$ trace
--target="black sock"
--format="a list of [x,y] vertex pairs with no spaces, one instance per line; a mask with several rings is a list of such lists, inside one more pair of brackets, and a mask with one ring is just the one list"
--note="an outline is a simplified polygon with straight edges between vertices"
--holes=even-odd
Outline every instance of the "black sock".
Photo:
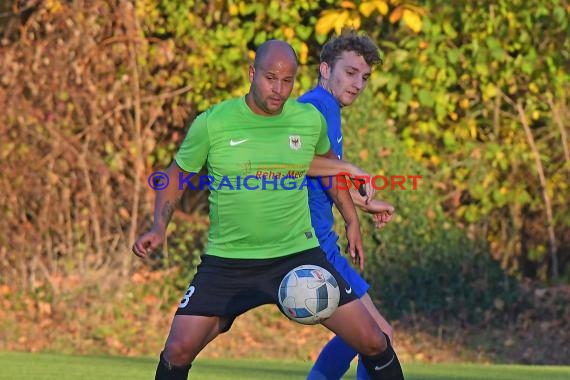
[[403,380],[404,378],[403,373],[398,358],[391,345],[389,339],[385,333],[387,344],[387,349],[383,352],[374,356],[369,356],[361,355],[363,364],[365,367],[371,379],[384,380]]
[[161,352],[160,357],[155,376],[155,380],[187,380],[189,371],[191,367],[191,364],[186,366],[175,366],[170,364],[164,356],[164,352]]

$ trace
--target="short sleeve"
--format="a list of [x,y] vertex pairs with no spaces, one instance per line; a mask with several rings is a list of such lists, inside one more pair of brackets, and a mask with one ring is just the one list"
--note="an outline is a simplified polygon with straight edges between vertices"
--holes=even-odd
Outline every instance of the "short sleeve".
[[210,146],[210,142],[207,125],[207,120],[208,112],[204,112],[196,118],[190,127],[184,140],[175,157],[175,160],[179,167],[185,171],[194,173],[199,172],[206,162]]
[[319,111],[320,127],[319,138],[316,145],[315,149],[315,153],[319,155],[323,155],[327,153],[330,149],[331,145],[328,136],[328,130],[326,121],[322,114]]

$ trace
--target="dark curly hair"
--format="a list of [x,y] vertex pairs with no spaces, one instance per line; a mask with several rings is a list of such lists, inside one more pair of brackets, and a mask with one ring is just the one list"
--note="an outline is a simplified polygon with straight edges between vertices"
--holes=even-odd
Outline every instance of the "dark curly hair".
[[371,38],[366,35],[359,34],[353,29],[344,30],[339,36],[333,36],[322,48],[320,56],[320,63],[325,62],[332,68],[341,56],[344,51],[351,51],[363,57],[366,63],[371,67],[382,64],[382,60],[380,56],[379,48]]

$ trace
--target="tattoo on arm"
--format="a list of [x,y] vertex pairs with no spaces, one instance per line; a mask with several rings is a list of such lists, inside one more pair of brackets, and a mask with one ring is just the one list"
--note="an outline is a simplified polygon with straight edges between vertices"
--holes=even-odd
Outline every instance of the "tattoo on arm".
[[168,224],[170,220],[175,209],[176,204],[178,203],[179,199],[177,199],[173,202],[167,200],[162,209],[161,215],[162,219],[162,222],[166,225]]
[[167,224],[170,219],[174,210],[174,208],[171,202],[169,201],[167,201],[164,205],[161,214],[163,223]]

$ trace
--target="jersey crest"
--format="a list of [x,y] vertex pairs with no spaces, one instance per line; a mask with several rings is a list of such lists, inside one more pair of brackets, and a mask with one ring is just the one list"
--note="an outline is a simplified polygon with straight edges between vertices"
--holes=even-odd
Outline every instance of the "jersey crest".
[[297,135],[293,136],[289,136],[289,141],[291,149],[295,150],[299,150],[301,147],[301,137]]

